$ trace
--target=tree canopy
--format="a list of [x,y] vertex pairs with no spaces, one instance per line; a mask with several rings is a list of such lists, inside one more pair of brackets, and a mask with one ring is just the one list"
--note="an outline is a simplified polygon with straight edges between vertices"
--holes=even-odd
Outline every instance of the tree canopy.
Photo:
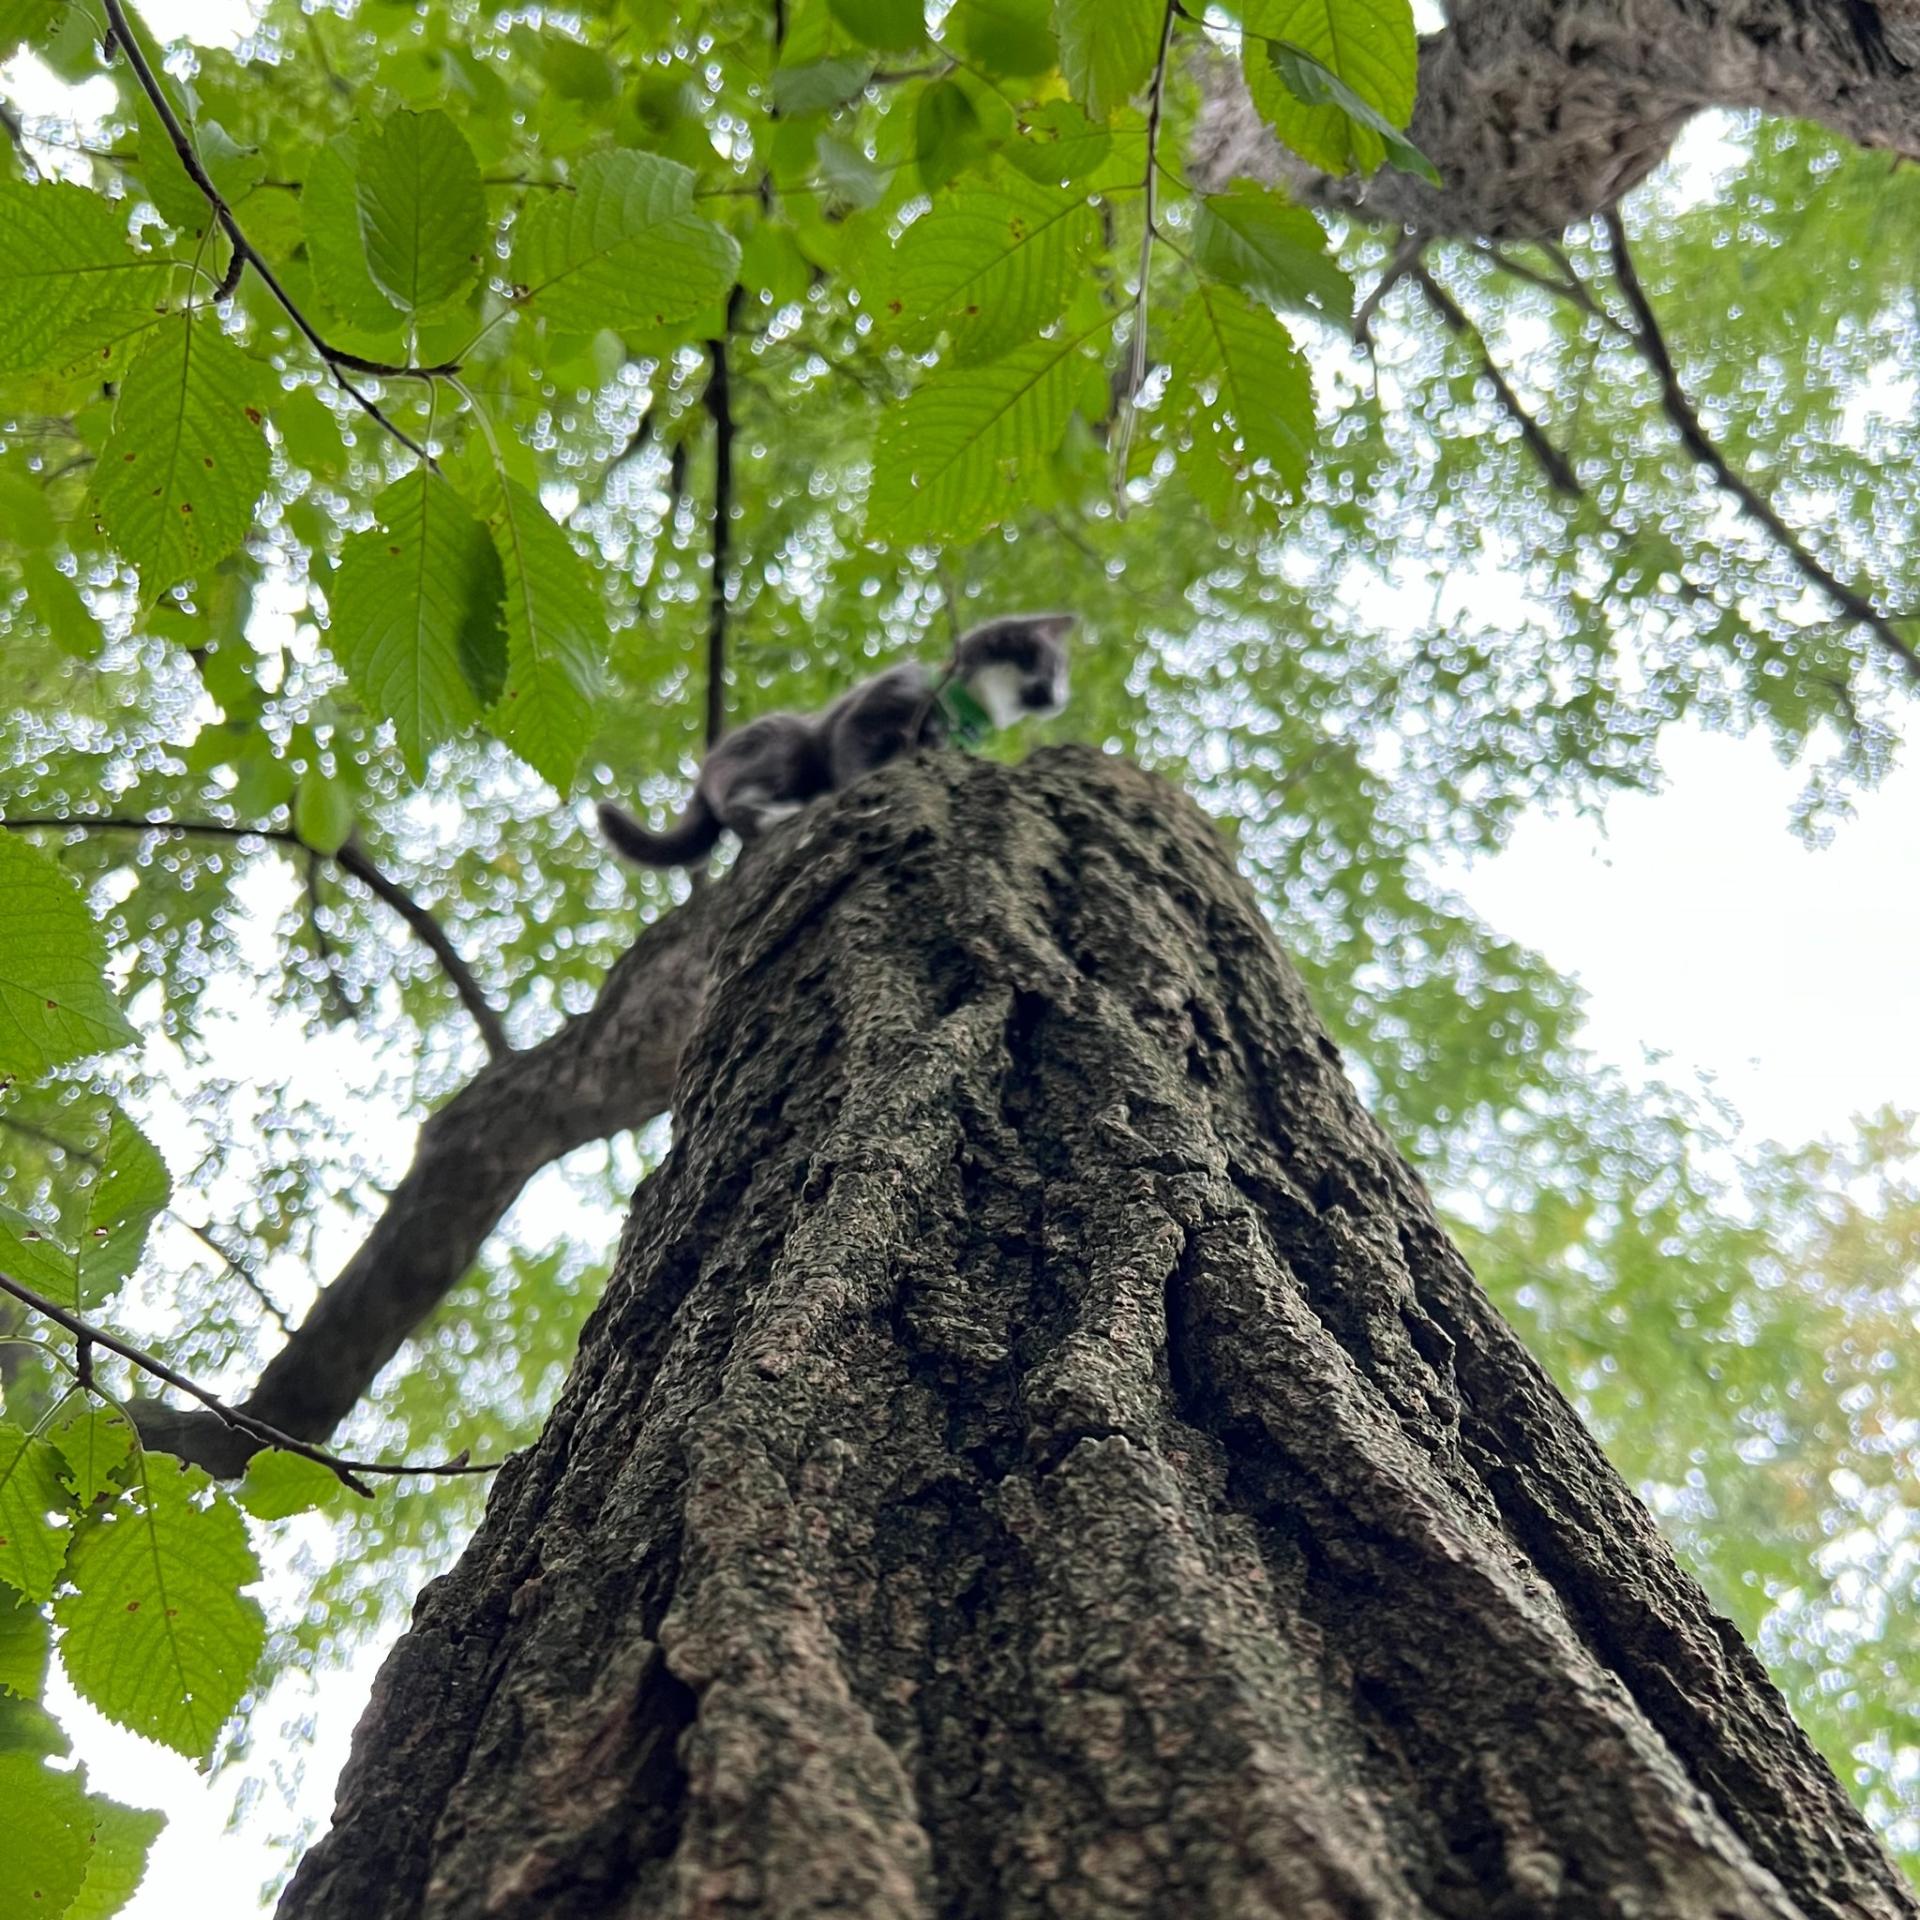
[[[1372,1106],[1445,1200],[1486,1285],[1577,1401],[1897,1848],[1917,1850],[1909,1429],[1892,1384],[1914,1360],[1915,1123],[1890,1111],[1847,1140],[1738,1156],[1700,1101],[1628,1088],[1581,1051],[1577,991],[1434,884],[1428,854],[1498,848],[1523,810],[1657,785],[1659,732],[1682,718],[1761,734],[1806,776],[1798,830],[1828,834],[1898,751],[1920,636],[1920,470],[1910,455],[1916,176],[1804,119],[1732,121],[1724,161],[1669,170],[1566,233],[1380,226],[1343,202],[1371,175],[1392,207],[1441,206],[1460,181],[1406,0],[1255,0],[1219,11],[1154,0],[606,0],[514,18],[458,4],[266,2],[236,49],[158,44],[123,0],[0,0],[0,38],[79,91],[61,115],[7,109],[0,226],[0,1272],[13,1286],[0,1354],[0,1767],[29,1839],[1,1868],[57,1915],[114,1911],[155,1825],[42,1763],[67,1741],[40,1701],[53,1650],[83,1698],[183,1753],[245,1762],[250,1707],[279,1670],[330,1663],[388,1623],[472,1524],[484,1476],[379,1480],[275,1448],[231,1487],[134,1435],[118,1403],[157,1389],[149,1361],[238,1400],[347,1242],[388,1204],[366,1103],[417,1118],[586,1010],[641,922],[670,920],[685,888],[613,869],[583,804],[600,793],[671,809],[717,725],[832,693],[992,612],[1062,604],[1081,615],[1070,710],[1050,728],[1177,772],[1233,839]],[[359,1461],[484,1463],[536,1431],[613,1248],[505,1222],[333,1443]],[[237,1084],[218,1038],[238,1006],[365,1039],[379,1082],[329,1099],[262,1062]],[[316,1505],[339,1535],[305,1606],[271,1622],[244,1590]],[[1213,136],[1243,95],[1293,161],[1237,172]],[[566,1169],[599,1222],[625,1202],[635,1160],[593,1147]]]

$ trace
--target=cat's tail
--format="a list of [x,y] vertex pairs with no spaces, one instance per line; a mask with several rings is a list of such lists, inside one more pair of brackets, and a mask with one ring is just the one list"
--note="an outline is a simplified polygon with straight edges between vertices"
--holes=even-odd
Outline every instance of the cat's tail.
[[722,824],[703,791],[697,786],[685,812],[674,826],[662,834],[650,831],[617,806],[602,801],[597,808],[602,833],[618,852],[637,863],[654,867],[686,865],[712,849],[718,839]]

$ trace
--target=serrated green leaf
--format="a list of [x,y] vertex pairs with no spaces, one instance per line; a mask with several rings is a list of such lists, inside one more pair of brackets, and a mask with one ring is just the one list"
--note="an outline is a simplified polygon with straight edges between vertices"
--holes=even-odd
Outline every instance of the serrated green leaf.
[[1202,282],[1176,317],[1170,333],[1173,376],[1169,407],[1186,401],[1192,420],[1196,461],[1211,456],[1238,482],[1248,483],[1262,467],[1285,494],[1297,498],[1305,483],[1315,423],[1312,381],[1305,361],[1283,324],[1234,288]]
[[868,528],[878,538],[971,537],[1014,509],[1019,495],[1009,483],[1012,464],[1051,453],[1058,445],[1073,407],[1087,341],[1111,323],[1105,320],[1093,330],[1031,342],[998,362],[937,373],[885,416],[876,442]]
[[1268,301],[1346,323],[1351,321],[1353,292],[1351,280],[1330,255],[1326,233],[1311,213],[1252,183],[1241,183],[1222,193],[1204,197],[1196,211],[1190,251],[1198,270]]
[[358,135],[348,132],[317,150],[309,166],[300,198],[305,242],[316,294],[334,315],[354,326],[376,333],[397,330],[403,318],[400,310],[375,281],[368,264],[360,223],[357,181],[360,148]]
[[1333,104],[1308,104],[1275,66],[1276,42],[1305,55],[1393,127],[1404,127],[1412,115],[1417,71],[1417,45],[1409,0],[1247,0],[1241,16],[1245,32],[1241,63],[1254,103],[1285,144],[1312,164],[1329,172],[1370,171],[1384,158],[1385,146],[1379,130]]
[[354,796],[345,783],[310,766],[296,787],[293,808],[293,830],[306,845],[328,854],[336,853],[351,834],[355,821]]
[[64,1305],[77,1306],[77,1255],[24,1214],[0,1204],[0,1270]]
[[1268,48],[1273,67],[1295,99],[1310,107],[1335,107],[1358,127],[1371,130],[1381,141],[1387,161],[1397,169],[1419,175],[1438,188],[1442,183],[1438,170],[1398,127],[1364,100],[1319,61],[1298,46],[1275,41]]
[[932,193],[985,153],[987,144],[978,110],[964,88],[951,79],[939,79],[922,89],[915,111],[914,158],[923,186]]
[[591,734],[608,635],[599,593],[580,556],[536,496],[516,482],[507,480],[492,530],[504,576],[508,658],[506,685],[490,721],[500,738],[564,794]]
[[130,1044],[138,1037],[119,1010],[105,982],[106,946],[75,881],[54,859],[16,834],[0,832],[0,1079],[14,1074],[33,1079],[55,1066]]
[[925,38],[925,21],[922,0],[827,0],[831,16],[864,45],[889,51],[897,51],[917,46]]
[[1073,101],[1054,101],[1021,113],[1016,124],[1020,136],[1005,148],[1007,160],[1030,178],[1058,188],[1082,180],[1099,169],[1112,150],[1113,133],[1106,125],[1094,125]]
[[873,70],[874,61],[863,54],[834,56],[777,68],[771,76],[770,91],[775,111],[788,117],[835,108],[861,94]]
[[254,1455],[235,1496],[242,1507],[262,1521],[280,1520],[302,1511],[338,1505],[346,1489],[336,1473],[320,1463],[281,1449],[270,1448]]
[[1055,65],[1056,49],[1052,27],[1050,0],[956,0],[941,25],[941,38],[957,47],[968,62],[998,76],[1024,78],[1046,73]]
[[134,1432],[124,1416],[108,1404],[87,1398],[63,1419],[56,1422],[47,1435],[66,1462],[65,1483],[83,1511],[103,1493],[118,1488],[135,1444]]
[[152,324],[165,293],[171,259],[137,250],[128,239],[126,209],[74,184],[52,183],[30,187],[0,182],[0,374],[37,372],[68,366],[122,338],[129,329]]
[[221,334],[216,322],[187,315],[167,320],[133,363],[116,403],[113,427],[100,456],[92,497],[103,529],[123,556],[138,568],[147,600],[221,559],[243,541],[271,473],[271,457],[261,426],[262,370]]
[[51,1625],[41,1609],[17,1593],[0,1591],[0,1687],[26,1699],[37,1700],[43,1690],[51,1650]]
[[79,1892],[60,1920],[110,1920],[131,1900],[144,1878],[152,1845],[167,1822],[162,1812],[131,1808],[100,1794],[87,1796],[93,1820],[86,1875]]
[[6,1809],[6,1845],[0,1848],[0,1913],[23,1920],[32,1915],[60,1916],[68,1909],[86,1877],[93,1817],[77,1775],[54,1770],[26,1753],[0,1753],[0,1805]]
[[904,344],[917,351],[931,346],[944,331],[951,337],[950,364],[968,365],[996,359],[1035,336],[1061,313],[1073,288],[1079,263],[1098,237],[1098,220],[1082,194],[1044,188],[1014,174],[993,184],[941,196],[928,213],[909,227],[875,269],[870,294],[878,320],[898,331]]
[[0,1693],[0,1754],[18,1754],[47,1757],[67,1756],[71,1751],[71,1741],[63,1728],[39,1701]]
[[78,1254],[81,1308],[93,1307],[108,1298],[137,1266],[152,1220],[165,1206],[171,1194],[171,1178],[159,1152],[117,1104],[111,1107],[107,1140],[89,1190],[87,1221]]
[[398,743],[413,779],[423,779],[429,754],[477,720],[503,687],[508,651],[501,610],[505,582],[490,535],[450,484],[423,465],[388,488],[375,503],[378,525],[346,542],[332,594],[330,648],[372,713],[393,722]]
[[550,194],[526,211],[516,232],[511,274],[552,327],[578,331],[669,326],[726,297],[739,265],[739,247],[732,237],[693,211],[693,175],[685,168],[653,154],[622,150],[591,157],[580,166],[573,191]]
[[54,1524],[54,1517],[67,1515],[70,1501],[60,1477],[60,1459],[51,1444],[8,1422],[0,1422],[0,1579],[36,1603],[49,1600],[59,1579],[72,1535],[70,1527]]
[[241,1514],[201,1471],[157,1455],[147,1457],[140,1480],[119,1500],[91,1511],[78,1528],[66,1571],[74,1589],[55,1603],[62,1664],[78,1693],[118,1723],[196,1759],[209,1754],[220,1729],[244,1693],[265,1645],[265,1622],[258,1605],[238,1590],[260,1577]]
[[366,261],[375,282],[405,311],[416,312],[441,306],[468,292],[479,274],[487,227],[484,187],[472,152],[452,118],[438,109],[422,113],[402,110],[389,116],[375,133],[362,139],[356,171],[356,197]]
[[88,661],[98,656],[104,637],[74,579],[60,569],[45,551],[28,551],[21,562],[30,613],[56,646],[68,657]]
[[1093,119],[1102,121],[1149,85],[1155,69],[1164,31],[1170,18],[1168,0],[1054,0],[1054,23],[1059,42],[1061,71],[1073,96]]

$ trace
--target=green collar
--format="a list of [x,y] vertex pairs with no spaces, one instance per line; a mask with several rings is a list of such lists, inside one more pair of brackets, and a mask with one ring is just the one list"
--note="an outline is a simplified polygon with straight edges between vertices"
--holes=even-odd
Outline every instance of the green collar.
[[939,691],[937,704],[946,721],[950,737],[964,749],[973,749],[995,730],[991,716],[966,687],[957,681],[949,681]]

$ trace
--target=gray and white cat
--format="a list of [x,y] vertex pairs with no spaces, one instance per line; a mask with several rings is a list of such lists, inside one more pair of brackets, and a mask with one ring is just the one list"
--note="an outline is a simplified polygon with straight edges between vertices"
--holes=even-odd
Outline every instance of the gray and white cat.
[[[818,797],[842,789],[914,746],[939,742],[948,736],[948,719],[935,696],[936,678],[925,664],[914,660],[871,677],[816,714],[776,712],[755,718],[715,743],[702,764],[691,800],[679,821],[665,832],[652,832],[610,802],[599,805],[600,826],[611,844],[630,859],[649,866],[683,865],[709,851],[725,828],[748,841]],[[959,640],[948,685],[959,687],[995,728],[1060,711],[1069,691],[1065,638],[1077,622],[1073,614],[1011,615],[976,626]]]

